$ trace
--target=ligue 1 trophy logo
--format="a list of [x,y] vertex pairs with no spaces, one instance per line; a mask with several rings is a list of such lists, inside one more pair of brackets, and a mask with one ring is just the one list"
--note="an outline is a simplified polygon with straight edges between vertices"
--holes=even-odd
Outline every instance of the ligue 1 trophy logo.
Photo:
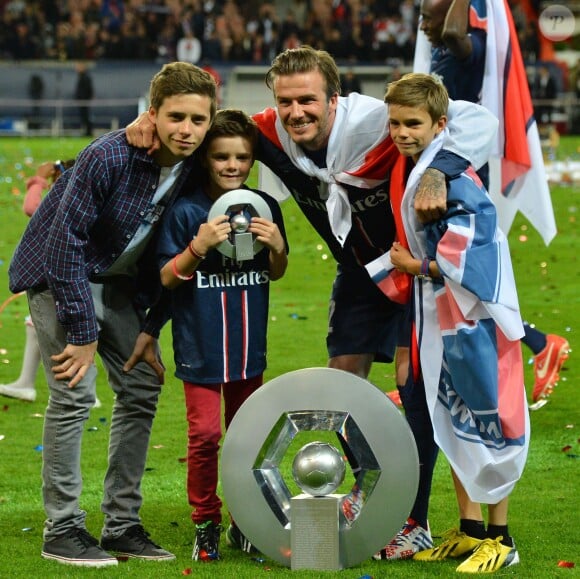
[[[337,570],[356,565],[371,557],[393,538],[405,522],[411,510],[418,486],[419,466],[415,441],[403,415],[383,392],[366,380],[344,371],[327,368],[309,368],[284,374],[266,383],[248,398],[235,415],[226,433],[222,453],[222,481],[225,500],[236,524],[257,549],[265,555],[292,569]],[[293,451],[301,441],[299,437],[323,438],[322,433],[331,441],[314,440]],[[302,492],[292,494],[288,485],[293,481]]]
[[264,199],[252,191],[244,189],[238,189],[227,192],[217,199],[210,209],[208,216],[208,220],[222,214],[229,215],[232,228],[230,238],[221,243],[217,248],[222,254],[238,261],[243,261],[253,259],[254,255],[262,249],[262,244],[248,231],[252,217],[257,216],[272,220],[271,212]]

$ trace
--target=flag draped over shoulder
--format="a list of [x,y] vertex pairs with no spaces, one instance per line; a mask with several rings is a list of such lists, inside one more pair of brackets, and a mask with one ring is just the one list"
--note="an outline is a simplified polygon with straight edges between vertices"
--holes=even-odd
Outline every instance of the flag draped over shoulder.
[[423,226],[418,220],[413,209],[413,199],[420,177],[443,140],[439,135],[423,153],[408,179],[402,203],[402,214],[409,247],[416,259],[435,258],[444,280],[428,281],[415,278],[415,326],[427,402],[436,440],[473,502],[495,503],[507,496],[523,472],[529,443],[529,425],[520,341],[523,331],[506,237],[497,226],[496,211],[472,168],[449,183],[448,198],[449,208],[442,222]]
[[[556,226],[537,125],[533,115],[533,107],[525,69],[512,16],[506,0],[486,0],[487,33],[485,73],[483,83],[481,104],[495,115],[500,123],[497,139],[490,161],[490,195],[497,207],[500,228],[507,234],[518,211],[523,214],[540,234],[547,246],[556,234]],[[430,45],[424,34],[419,30],[414,63],[414,71],[428,72],[430,68]],[[480,19],[478,24],[482,25],[485,19]]]
[[331,228],[337,240],[343,246],[351,227],[351,208],[347,193],[342,183],[360,188],[372,188],[384,182],[388,173],[398,154],[388,132],[386,105],[380,100],[356,93],[352,93],[347,97],[339,97],[335,119],[327,148],[326,167],[320,168],[308,157],[302,148],[293,142],[284,128],[276,112],[272,108],[253,116],[262,133],[285,152],[296,167],[306,174],[317,178],[328,185],[328,196],[326,203]]

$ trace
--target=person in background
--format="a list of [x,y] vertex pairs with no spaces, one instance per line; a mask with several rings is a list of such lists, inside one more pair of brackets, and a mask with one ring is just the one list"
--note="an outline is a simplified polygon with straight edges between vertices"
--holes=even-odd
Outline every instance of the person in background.
[[[522,474],[527,456],[530,432],[523,375],[522,351],[519,342],[523,330],[507,240],[498,226],[495,206],[472,167],[447,182],[447,211],[441,219],[424,225],[417,221],[413,207],[413,196],[419,176],[442,145],[447,120],[448,94],[441,81],[428,74],[412,73],[389,85],[385,98],[389,108],[389,131],[402,156],[391,173],[391,191],[404,190],[401,207],[406,238],[393,244],[390,255],[394,268],[414,279],[413,339],[421,365],[411,370],[409,379],[414,389],[424,389],[436,441],[450,463],[459,508],[461,529],[447,532],[442,545],[415,553],[414,560],[429,561],[470,555],[456,570],[463,573],[489,573],[519,563],[519,555],[508,529],[508,497]],[[483,521],[481,502],[488,503],[488,528]]]
[[342,74],[340,80],[342,92],[342,96],[347,96],[353,92],[362,93],[362,86],[359,78],[352,67],[349,67],[343,75]]
[[[35,384],[36,377],[40,361],[40,352],[35,329],[29,314],[25,320],[25,345],[22,366],[19,377],[13,382],[6,384],[0,384],[0,395],[31,402],[35,402],[37,394]],[[42,201],[43,191],[47,189],[61,176],[63,172],[74,164],[74,159],[69,160],[52,162],[48,161],[38,165],[35,175],[26,180],[26,193],[23,204],[23,211],[28,217],[32,216]],[[101,405],[100,400],[96,397],[94,407],[98,409]]]
[[[228,191],[248,188],[245,184],[253,164],[258,132],[255,122],[240,110],[226,109],[219,111],[199,150],[199,155],[204,171],[198,186],[177,202],[168,214],[162,226],[158,251],[162,284],[171,290],[173,343],[177,378],[183,379],[188,423],[187,492],[195,528],[193,560],[214,561],[220,558],[219,545],[222,517],[221,512],[222,502],[217,494],[219,442],[221,438],[221,393],[224,397],[226,430],[240,405],[263,383],[263,373],[266,367],[266,341],[269,299],[269,282],[280,279],[286,271],[288,250],[282,214],[277,202],[267,194],[254,190],[267,204],[272,214],[271,220],[239,210],[250,222],[248,231],[263,247],[250,259],[241,261],[225,256],[216,249],[223,242],[232,238],[232,219],[241,213],[222,214],[208,220],[208,214],[213,204]],[[251,553],[252,546],[232,520],[226,534],[227,544]]]
[[[441,76],[451,98],[480,103],[483,85],[486,56],[486,9],[484,0],[421,0],[421,28],[425,33],[431,44],[431,72]],[[549,396],[559,380],[559,373],[569,355],[570,349],[568,341],[562,336],[546,333],[524,321],[525,334],[521,341],[533,352],[534,382],[531,401],[536,402]],[[483,173],[480,169],[478,173],[485,187],[489,189],[489,170],[486,164]],[[550,76],[549,69],[545,66],[540,66],[540,75],[546,80],[540,84],[556,86],[546,78]],[[542,117],[544,113],[539,111],[537,122],[543,122]]]
[[544,63],[540,63],[537,67],[536,74],[533,85],[533,98],[540,102],[536,105],[535,115],[539,123],[549,125],[552,121],[552,116],[554,108],[553,101],[557,96],[557,85],[548,65]]
[[[10,290],[16,292],[27,291],[30,313],[36,329],[50,395],[44,421],[42,465],[44,507],[47,515],[43,536],[42,558],[74,566],[103,567],[119,564],[111,552],[146,561],[168,561],[176,557],[155,543],[144,528],[139,514],[143,499],[141,489],[151,432],[165,371],[158,346],[158,335],[170,314],[156,266],[157,230],[166,210],[174,203],[189,175],[197,168],[194,154],[210,126],[216,112],[216,85],[211,75],[189,63],[174,62],[165,65],[151,80],[148,115],[162,142],[152,157],[128,144],[124,131],[112,131],[97,139],[80,152],[73,167],[57,181],[30,220],[9,266]],[[108,380],[115,394],[110,431],[108,461],[101,509],[105,516],[100,542],[86,528],[87,513],[79,507],[82,488],[81,459],[82,437],[89,411],[95,400],[96,369],[94,359],[97,351],[105,367]]]
[[[87,70],[86,64],[80,62],[76,65],[77,77],[74,98],[81,101],[88,101],[94,98],[94,94],[93,81]],[[78,107],[82,134],[86,136],[92,136],[92,124],[90,108],[87,104],[83,104]]]

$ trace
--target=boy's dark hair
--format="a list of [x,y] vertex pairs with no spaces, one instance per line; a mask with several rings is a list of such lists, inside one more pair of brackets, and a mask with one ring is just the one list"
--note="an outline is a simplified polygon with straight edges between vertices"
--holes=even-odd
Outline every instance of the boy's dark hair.
[[420,108],[426,111],[430,116],[433,122],[437,122],[441,117],[447,114],[449,100],[447,90],[441,81],[433,75],[421,73],[407,73],[400,79],[389,84],[384,99],[385,103],[416,108]]
[[215,115],[217,107],[217,90],[216,83],[212,75],[198,67],[190,63],[184,62],[173,62],[164,65],[161,70],[153,78],[150,85],[149,99],[151,106],[155,109],[159,109],[166,98],[180,94],[197,94],[207,96],[211,99],[211,118],[213,119]]
[[319,70],[326,83],[326,94],[329,99],[335,94],[341,94],[340,75],[336,63],[331,55],[327,51],[321,50],[317,50],[308,45],[304,45],[298,48],[285,50],[274,58],[271,66],[266,75],[265,84],[275,93],[273,86],[276,78],[280,76],[287,76],[299,73],[306,73]]
[[258,139],[258,128],[254,120],[242,110],[236,109],[222,109],[217,112],[213,121],[202,143],[199,148],[199,154],[204,157],[211,142],[217,138],[222,137],[229,137],[240,136],[250,140],[253,152],[256,147]]

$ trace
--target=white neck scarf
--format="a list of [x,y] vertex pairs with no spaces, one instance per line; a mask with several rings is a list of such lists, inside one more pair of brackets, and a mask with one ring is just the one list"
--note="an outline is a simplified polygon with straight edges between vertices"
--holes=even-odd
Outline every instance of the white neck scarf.
[[335,120],[331,132],[327,149],[326,168],[320,168],[306,155],[302,148],[293,142],[284,128],[278,114],[276,120],[276,131],[282,147],[295,166],[304,173],[328,184],[328,196],[326,203],[331,228],[334,235],[342,247],[351,228],[351,208],[347,192],[342,183],[362,188],[372,188],[383,182],[385,178],[370,177],[365,171],[368,155],[388,138],[388,117],[386,104],[375,98],[354,93],[347,97],[339,97]]

